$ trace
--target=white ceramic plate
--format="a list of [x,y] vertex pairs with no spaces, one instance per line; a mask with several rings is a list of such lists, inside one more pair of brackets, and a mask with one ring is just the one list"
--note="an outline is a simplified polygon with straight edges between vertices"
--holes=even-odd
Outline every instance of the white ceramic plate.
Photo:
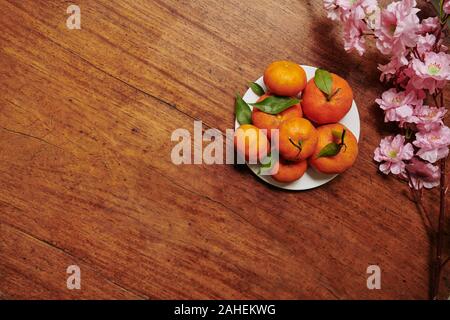
[[[309,167],[306,173],[298,180],[291,183],[281,183],[276,181],[269,176],[258,175],[259,165],[248,165],[251,170],[260,178],[270,184],[283,189],[292,190],[305,190],[318,187],[334,179],[338,175],[329,175],[320,173]],[[360,129],[360,119],[356,103],[353,101],[352,107],[345,117],[339,122],[346,126],[355,136],[359,141]],[[259,97],[249,88],[243,98],[248,103],[255,103]],[[317,69],[316,67],[301,65],[304,69],[306,73],[308,81],[313,78]],[[266,87],[261,76],[256,82],[266,90]],[[235,129],[240,126],[236,118],[235,123]],[[251,105],[250,108],[254,108]]]

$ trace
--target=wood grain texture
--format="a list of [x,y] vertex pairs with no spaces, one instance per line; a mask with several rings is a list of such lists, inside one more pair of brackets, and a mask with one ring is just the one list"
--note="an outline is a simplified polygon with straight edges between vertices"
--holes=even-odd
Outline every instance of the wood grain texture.
[[[429,244],[421,220],[404,184],[378,174],[372,156],[381,136],[389,131],[373,101],[382,91],[376,62],[382,59],[372,47],[364,58],[343,52],[338,26],[326,19],[319,1],[260,0],[257,5],[250,1],[157,1],[75,1],[81,7],[82,30],[68,30],[65,25],[68,1],[0,1],[0,89],[0,298],[125,298],[159,298],[346,299],[427,299]],[[360,156],[352,169],[321,188],[305,192],[285,192],[263,184],[245,168],[223,165],[174,165],[170,160],[172,130],[185,128],[192,132],[194,119],[203,121],[205,128],[233,128],[233,98],[236,91],[243,92],[246,83],[259,77],[267,64],[276,59],[290,59],[303,64],[321,66],[344,76],[353,87],[361,118]],[[66,267],[76,263],[82,268],[82,291],[70,291],[65,287]],[[366,268],[373,263],[382,268],[382,290],[368,290]],[[437,213],[439,195],[427,192],[426,206]]]

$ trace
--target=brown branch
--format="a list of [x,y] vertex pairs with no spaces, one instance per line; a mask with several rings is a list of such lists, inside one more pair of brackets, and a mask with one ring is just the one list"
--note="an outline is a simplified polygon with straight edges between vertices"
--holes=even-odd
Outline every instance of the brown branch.
[[435,228],[423,204],[422,199],[422,195],[418,193],[421,192],[412,188],[410,188],[412,196],[413,196],[414,203],[415,203],[423,221],[427,232],[430,237],[430,239],[435,231]]
[[447,190],[446,189],[446,159],[442,159],[440,162],[440,170],[441,174],[440,187],[440,208],[438,224],[438,229],[437,234],[435,234],[436,245],[436,249],[433,264],[431,299],[438,299],[440,282],[441,282],[441,276],[443,264],[442,260],[442,256],[444,237],[444,229],[446,209],[446,198],[445,198]]
[[442,263],[441,268],[442,270],[450,260],[450,257],[446,257],[448,258]]
[[437,99],[437,95],[435,94],[432,95],[435,105],[435,107],[439,107],[438,100]]

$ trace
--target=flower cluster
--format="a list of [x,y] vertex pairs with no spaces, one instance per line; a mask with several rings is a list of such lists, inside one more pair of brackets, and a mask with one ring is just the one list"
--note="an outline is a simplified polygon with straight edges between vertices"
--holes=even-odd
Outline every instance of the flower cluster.
[[349,51],[355,48],[361,56],[365,51],[365,40],[364,35],[372,31],[373,28],[379,25],[379,8],[377,0],[324,0],[324,6],[328,13],[328,17],[333,20],[339,20],[343,22],[344,28],[344,35],[345,49]]
[[[392,173],[408,180],[412,189],[431,188],[439,185],[440,171],[436,165],[436,161],[448,157],[450,142],[450,129],[442,122],[447,110],[443,106],[443,89],[450,77],[450,56],[447,52],[448,48],[443,44],[450,12],[450,0],[437,1],[437,16],[420,20],[418,16],[419,9],[415,0],[392,1],[386,8],[380,8],[377,0],[323,0],[329,18],[343,22],[345,48],[347,51],[356,50],[360,55],[364,55],[366,36],[374,36],[376,46],[381,53],[389,57],[389,63],[378,66],[381,73],[380,80],[388,82],[392,87],[383,93],[376,102],[385,113],[385,122],[397,122],[401,134],[384,138],[375,152],[374,159],[380,163],[380,171],[386,174]],[[429,106],[431,100],[435,106]]]

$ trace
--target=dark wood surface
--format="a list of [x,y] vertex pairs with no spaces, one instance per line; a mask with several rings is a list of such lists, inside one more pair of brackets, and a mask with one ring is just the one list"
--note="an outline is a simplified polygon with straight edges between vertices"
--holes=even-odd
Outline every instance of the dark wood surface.
[[[68,30],[66,9],[73,1],[19,0],[0,1],[0,298],[126,298],[229,298],[424,299],[428,297],[429,243],[420,218],[404,184],[379,174],[372,158],[381,136],[389,132],[380,109],[372,102],[384,89],[378,81],[377,61],[384,61],[372,47],[364,58],[344,52],[339,26],[327,19],[319,1],[264,0],[254,1],[165,1],[159,0],[137,1],[75,1],[81,8],[82,30]],[[323,187],[306,192],[286,192],[261,183],[248,169],[229,165],[174,165],[171,161],[171,132],[177,128],[185,128],[193,132],[193,120],[202,120],[205,128],[234,128],[234,92],[244,92],[246,83],[259,77],[268,63],[280,59],[290,59],[299,63],[324,67],[345,77],[353,87],[361,118],[360,155],[354,167]],[[82,290],[66,289],[66,267],[73,264],[81,267]],[[382,269],[382,290],[368,290],[366,268],[374,263]],[[438,212],[438,193],[426,194],[425,205],[432,212]]]

